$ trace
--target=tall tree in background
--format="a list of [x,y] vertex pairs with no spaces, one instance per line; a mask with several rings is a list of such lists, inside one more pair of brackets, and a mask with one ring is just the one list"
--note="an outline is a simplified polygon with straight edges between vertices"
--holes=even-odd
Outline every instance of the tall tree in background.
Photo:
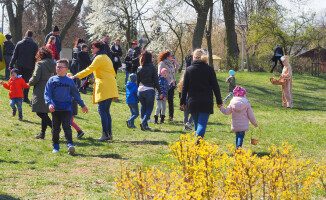
[[17,1],[11,0],[2,0],[4,1],[0,1],[0,2],[5,4],[6,6],[7,11],[9,20],[10,30],[11,33],[13,38],[13,42],[16,43],[21,40],[23,35],[22,30],[22,23],[23,15],[25,8],[29,6],[30,5],[30,1],[20,0],[15,0]]
[[212,35],[212,31],[213,15],[213,5],[215,4],[212,4],[209,11],[209,20],[208,25],[206,29],[206,34],[207,46],[209,57],[209,65],[212,66],[213,66],[213,60],[212,43],[211,39]]
[[238,49],[237,35],[235,31],[235,13],[234,0],[222,0],[222,2],[224,17],[226,32],[226,37],[227,57],[227,63],[229,68],[236,70],[238,69],[239,47]]
[[201,48],[202,44],[202,40],[204,35],[207,18],[208,13],[209,9],[213,3],[213,0],[183,0],[184,2],[196,10],[197,15],[196,24],[194,31],[193,39],[192,42],[192,46],[193,50],[199,48]]

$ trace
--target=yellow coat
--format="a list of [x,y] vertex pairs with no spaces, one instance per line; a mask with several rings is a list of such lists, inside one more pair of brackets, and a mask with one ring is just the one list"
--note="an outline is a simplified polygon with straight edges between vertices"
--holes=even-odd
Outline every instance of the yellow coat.
[[2,52],[2,56],[3,60],[2,58],[2,61],[0,61],[0,70],[4,69],[6,65],[5,64],[5,59],[3,57],[5,55],[3,55],[4,51],[3,46],[4,42],[6,39],[6,38],[1,32],[0,34],[0,43]]
[[112,62],[109,57],[105,54],[100,54],[102,55],[97,55],[89,67],[82,71],[77,74],[76,74],[79,79],[81,79],[87,76],[92,73],[94,73],[95,79],[93,94],[93,103],[96,104],[104,100],[112,98],[113,101],[117,99],[118,99],[118,92],[117,83],[115,78],[116,74],[114,70]]

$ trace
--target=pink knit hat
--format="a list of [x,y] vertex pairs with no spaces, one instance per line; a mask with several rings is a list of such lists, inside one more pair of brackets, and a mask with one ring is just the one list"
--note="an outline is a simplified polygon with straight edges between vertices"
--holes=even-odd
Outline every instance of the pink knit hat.
[[164,71],[169,71],[165,68],[164,67],[161,71],[161,75],[162,75]]
[[239,86],[235,86],[237,87],[233,90],[234,95],[237,97],[242,97],[247,94],[246,90],[243,88]]

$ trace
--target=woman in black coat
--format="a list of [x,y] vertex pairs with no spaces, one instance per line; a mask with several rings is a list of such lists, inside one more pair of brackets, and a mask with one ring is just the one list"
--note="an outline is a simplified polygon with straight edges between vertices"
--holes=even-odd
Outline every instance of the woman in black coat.
[[[193,118],[194,122],[194,129],[196,132],[196,136],[202,138],[204,137],[207,124],[210,114],[213,114],[213,91],[215,96],[216,102],[218,106],[222,104],[222,101],[219,87],[213,67],[208,66],[208,64],[202,59],[206,57],[205,52],[201,49],[196,49],[193,54],[193,63],[187,68],[185,72],[180,103],[180,108],[183,109],[186,105],[188,110],[191,114]],[[188,95],[188,99],[186,100],[187,95]]]

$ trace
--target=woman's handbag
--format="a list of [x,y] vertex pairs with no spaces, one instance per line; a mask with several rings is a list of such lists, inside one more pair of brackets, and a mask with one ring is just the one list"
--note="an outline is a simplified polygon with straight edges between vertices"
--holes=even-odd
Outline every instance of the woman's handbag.
[[258,144],[258,140],[260,138],[261,132],[261,128],[259,128],[259,132],[258,139],[254,139],[252,137],[252,132],[254,131],[251,131],[251,144],[253,145],[257,145]]

